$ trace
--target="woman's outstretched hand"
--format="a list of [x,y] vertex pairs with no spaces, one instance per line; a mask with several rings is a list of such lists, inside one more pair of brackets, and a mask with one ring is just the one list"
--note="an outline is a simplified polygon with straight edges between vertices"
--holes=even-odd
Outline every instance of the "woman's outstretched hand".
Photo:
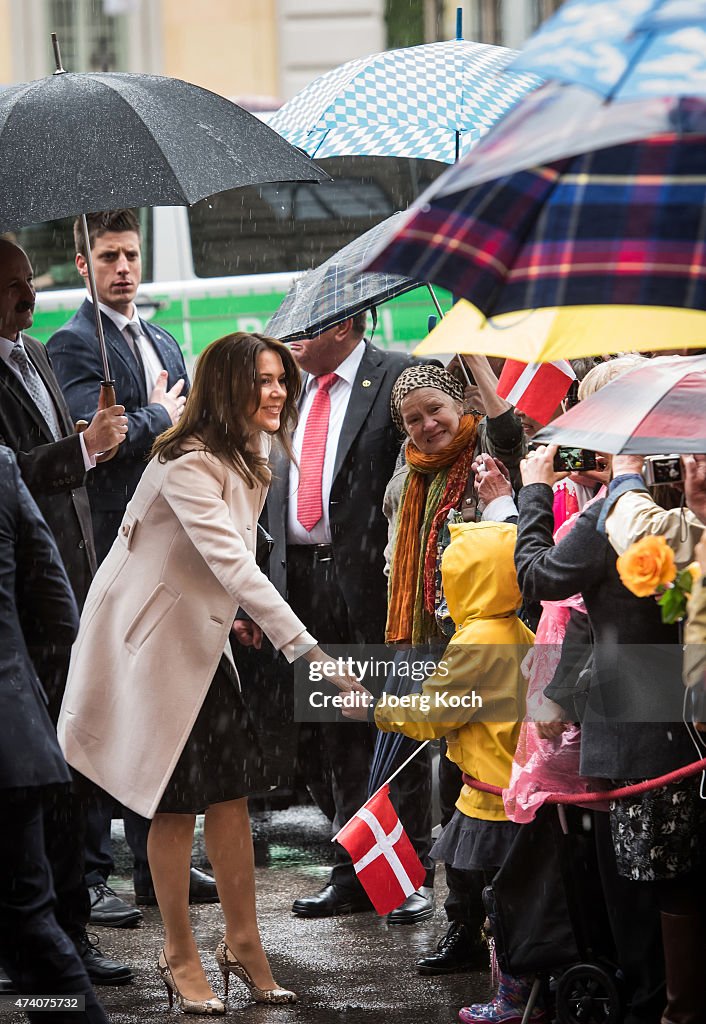
[[350,701],[340,709],[346,718],[362,721],[367,721],[369,708],[374,699],[370,692],[346,666],[344,660],[331,658],[318,646],[306,653],[305,658],[309,661],[317,662],[317,674],[337,688],[345,695],[350,695]]

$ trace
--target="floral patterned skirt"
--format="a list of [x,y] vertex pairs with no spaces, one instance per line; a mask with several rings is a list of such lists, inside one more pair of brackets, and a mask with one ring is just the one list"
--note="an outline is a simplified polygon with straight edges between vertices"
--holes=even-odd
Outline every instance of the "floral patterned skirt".
[[[700,798],[701,777],[700,773],[693,777],[652,790],[634,797],[610,802],[611,828],[618,870],[621,875],[635,881],[653,881],[672,878],[698,868],[706,857],[706,801]],[[631,785],[643,780],[624,780],[613,783],[617,787]]]

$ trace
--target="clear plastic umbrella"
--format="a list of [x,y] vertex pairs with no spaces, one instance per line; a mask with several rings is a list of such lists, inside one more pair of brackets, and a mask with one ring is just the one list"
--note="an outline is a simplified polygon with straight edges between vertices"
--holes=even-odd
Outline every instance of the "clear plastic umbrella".
[[[417,287],[424,282],[408,277],[382,272],[360,272],[372,249],[402,215],[397,213],[374,227],[346,246],[323,263],[295,280],[281,305],[266,325],[265,334],[286,341],[315,335],[362,311],[371,309],[382,303]],[[435,308],[442,315],[434,298]]]

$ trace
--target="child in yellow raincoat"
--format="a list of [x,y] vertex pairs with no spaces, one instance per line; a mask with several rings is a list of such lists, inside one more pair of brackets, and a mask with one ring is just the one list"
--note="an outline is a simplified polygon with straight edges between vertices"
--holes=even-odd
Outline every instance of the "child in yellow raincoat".
[[[526,684],[519,667],[535,635],[516,617],[521,601],[514,565],[516,526],[504,523],[484,522],[451,524],[451,542],[443,555],[442,572],[445,597],[457,630],[434,674],[425,679],[421,693],[408,696],[404,706],[389,705],[384,694],[375,707],[375,722],[381,730],[400,732],[418,741],[446,736],[449,757],[469,776],[503,788],[507,787],[522,719]],[[463,872],[487,871],[488,881],[501,865],[519,827],[505,816],[502,798],[464,785],[457,800],[455,813],[438,838],[430,854],[455,872],[455,882],[462,881]],[[465,1024],[520,1023],[529,990],[528,981],[501,974],[498,994],[491,1003],[463,1008],[458,1016]],[[536,1009],[530,1019],[533,1024],[545,1021],[544,1010]]]

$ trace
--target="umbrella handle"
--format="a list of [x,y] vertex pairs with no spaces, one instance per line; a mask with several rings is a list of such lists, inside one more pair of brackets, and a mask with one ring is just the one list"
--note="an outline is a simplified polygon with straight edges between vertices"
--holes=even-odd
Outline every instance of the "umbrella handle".
[[[98,410],[109,408],[117,404],[114,381],[101,381],[101,389],[98,402]],[[96,463],[103,463],[112,459],[118,451],[118,444],[111,449],[96,456]],[[75,426],[76,432],[81,433],[88,427],[88,420],[81,419],[76,422]]]
[[[102,380],[100,393],[98,403],[98,410],[109,408],[117,404],[115,389],[115,382],[112,380]],[[111,449],[96,456],[96,463],[103,463],[112,459],[118,451],[118,444]]]

